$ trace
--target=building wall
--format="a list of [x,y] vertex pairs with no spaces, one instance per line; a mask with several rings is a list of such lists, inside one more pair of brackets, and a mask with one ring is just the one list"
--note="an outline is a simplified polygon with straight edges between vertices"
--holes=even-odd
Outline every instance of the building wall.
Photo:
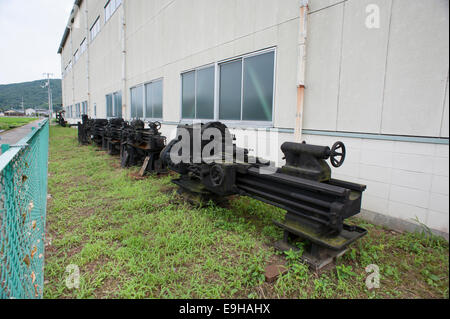
[[[304,129],[322,130],[436,137],[449,137],[448,124],[448,97],[449,41],[449,0],[352,0],[344,1],[334,0],[322,1],[312,0],[310,10],[307,49],[307,69]],[[380,28],[366,28],[366,9],[369,4],[376,4],[380,10]]]
[[[303,139],[311,143],[331,146],[337,139],[346,143],[348,156],[343,167],[333,170],[334,177],[368,185],[363,197],[363,209],[410,223],[416,218],[433,229],[448,234],[449,209],[448,204],[448,117],[448,0],[310,0],[308,15],[305,100],[303,126]],[[276,48],[273,126],[265,129],[264,137],[258,139],[254,128],[235,124],[231,126],[239,145],[255,149],[255,154],[283,163],[279,146],[285,141],[292,141],[296,115],[299,56],[300,0],[273,1],[269,0],[191,0],[125,0],[105,25],[104,8],[106,1],[84,0],[79,14],[85,15],[85,5],[88,9],[87,18],[89,29],[100,14],[101,30],[88,49],[63,80],[63,98],[65,106],[89,99],[89,115],[94,117],[93,104],[97,105],[97,118],[106,117],[105,95],[123,89],[122,74],[122,17],[126,20],[126,89],[123,93],[124,117],[130,119],[129,88],[158,79],[163,78],[163,134],[171,139],[181,118],[181,73],[191,69],[268,48]],[[73,30],[62,52],[62,64],[66,65],[86,33],[86,27]],[[368,4],[377,4],[380,10],[380,29],[368,29],[365,23]],[[268,139],[275,142],[272,152],[260,154],[258,147]],[[89,86],[87,79],[89,65]]]

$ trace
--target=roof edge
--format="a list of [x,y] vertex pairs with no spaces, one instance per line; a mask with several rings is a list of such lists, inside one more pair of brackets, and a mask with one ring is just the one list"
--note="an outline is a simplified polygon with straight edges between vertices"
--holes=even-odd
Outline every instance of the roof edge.
[[78,8],[80,7],[83,2],[83,0],[75,0],[72,11],[71,11],[67,25],[63,35],[63,37],[59,46],[57,54],[61,54],[66,42],[68,37],[70,34],[71,26],[74,21],[75,17],[75,16],[78,12]]

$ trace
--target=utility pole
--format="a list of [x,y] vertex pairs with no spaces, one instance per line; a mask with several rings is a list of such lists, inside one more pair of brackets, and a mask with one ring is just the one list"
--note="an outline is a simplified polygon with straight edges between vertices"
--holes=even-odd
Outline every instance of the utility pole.
[[52,94],[50,81],[50,77],[54,75],[50,73],[45,73],[42,75],[47,78],[47,82],[45,86],[47,87],[48,91],[48,96],[49,114],[49,119],[51,120],[53,116],[53,111],[52,98]]

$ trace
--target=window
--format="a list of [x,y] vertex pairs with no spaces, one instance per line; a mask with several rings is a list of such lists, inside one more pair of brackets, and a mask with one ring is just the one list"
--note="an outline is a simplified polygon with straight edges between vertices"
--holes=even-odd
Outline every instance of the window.
[[114,108],[114,116],[118,118],[121,118],[122,116],[122,94],[121,92],[117,92],[113,94]]
[[106,95],[106,114],[108,118],[113,117],[113,98],[112,94],[108,94],[110,95]]
[[[275,51],[271,49],[255,54],[246,55],[226,62],[218,63],[212,66],[188,72],[182,74],[182,98],[181,107],[182,119],[188,119],[233,121],[254,122],[272,122],[273,114]],[[218,73],[217,85],[215,73],[216,68]]]
[[98,17],[92,26],[90,30],[90,37],[91,43],[100,31],[100,17]]
[[82,103],[82,115],[87,115],[88,112],[87,107],[87,101],[83,102]]
[[76,50],[74,54],[74,62],[75,64],[78,60],[80,55],[79,53],[79,50]]
[[143,118],[143,113],[144,87],[143,85],[130,89],[131,95],[131,118],[134,119],[139,118]]
[[182,74],[182,118],[187,119],[214,119],[214,105],[215,83],[215,67],[213,66],[204,68]]
[[105,10],[105,23],[109,20],[116,10],[120,5],[122,2],[122,0],[112,0],[108,1],[104,8]]
[[80,103],[77,103],[76,105],[76,109],[75,118],[80,118],[81,116],[80,107]]
[[116,117],[117,118],[121,118],[122,116],[122,96],[121,92],[117,92],[110,94],[106,95],[106,103],[107,117],[110,118]]
[[66,67],[66,73],[70,72],[72,68],[72,61],[69,61],[68,65]]
[[87,47],[87,43],[86,38],[84,38],[80,45],[80,55],[84,53],[86,51]]
[[220,64],[219,107],[219,120],[225,120],[258,121],[272,121],[273,96],[274,80],[274,57],[275,53],[272,51],[266,53],[242,58],[231,62]]
[[145,85],[145,112],[144,117],[147,118],[161,119],[163,117],[162,110],[163,99],[162,94],[162,80],[158,80]]
[[144,85],[140,85],[131,89],[131,118],[138,118],[161,119],[163,116],[163,97],[162,93],[163,85],[163,80],[155,80],[155,81],[148,83]]
[[219,109],[219,118],[223,120],[241,120],[241,105],[242,73],[242,60],[225,63],[220,65],[220,80]]

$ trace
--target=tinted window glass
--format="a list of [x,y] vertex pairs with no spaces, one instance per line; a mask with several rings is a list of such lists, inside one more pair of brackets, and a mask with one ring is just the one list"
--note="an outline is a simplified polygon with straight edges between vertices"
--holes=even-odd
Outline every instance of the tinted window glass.
[[219,112],[219,118],[222,120],[241,120],[241,101],[242,79],[242,60],[222,64],[220,67],[220,79]]
[[214,119],[214,103],[215,71],[215,67],[209,67],[197,71],[197,81],[196,90],[197,88],[196,97],[196,119]]
[[162,108],[163,102],[162,90],[163,88],[162,81],[159,81],[152,83],[153,111],[153,117],[156,118],[162,118],[163,116]]
[[194,119],[195,117],[195,71],[187,73],[182,75],[182,118],[189,119]]
[[272,121],[273,86],[274,70],[274,51],[260,55],[251,57],[244,59],[244,70],[243,101],[242,120],[265,121]]

